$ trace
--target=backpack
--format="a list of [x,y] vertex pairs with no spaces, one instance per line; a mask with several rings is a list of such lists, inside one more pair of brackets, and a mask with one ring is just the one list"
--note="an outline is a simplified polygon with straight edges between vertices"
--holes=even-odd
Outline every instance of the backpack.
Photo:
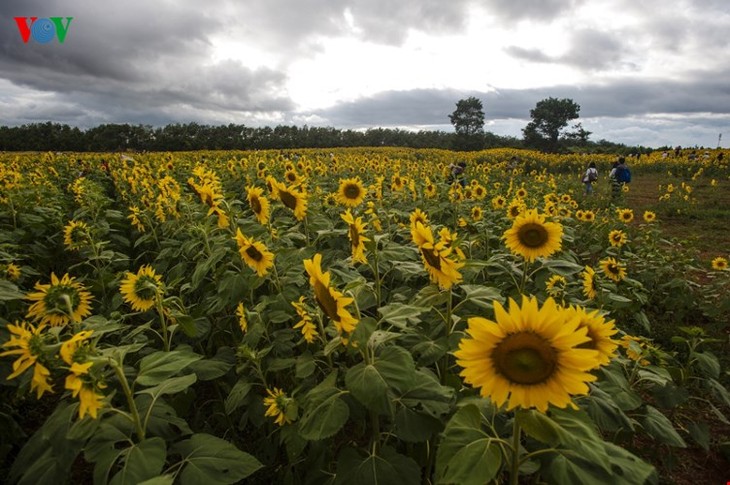
[[597,180],[598,179],[598,175],[597,170],[593,169],[595,170],[589,170],[588,173],[588,180],[589,182],[593,182]]
[[630,170],[626,167],[622,167],[618,166],[616,170],[615,176],[617,181],[623,183],[630,183],[631,181],[631,175]]

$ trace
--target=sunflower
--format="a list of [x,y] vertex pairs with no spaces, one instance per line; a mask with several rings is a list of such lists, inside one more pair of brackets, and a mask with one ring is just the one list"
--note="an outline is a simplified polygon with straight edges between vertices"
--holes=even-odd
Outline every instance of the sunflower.
[[321,265],[322,254],[316,253],[312,259],[307,259],[303,261],[305,269],[309,276],[309,280],[315,294],[315,298],[319,306],[326,315],[334,322],[339,334],[353,332],[359,320],[352,316],[345,307],[353,302],[354,298],[346,297],[340,292],[330,286],[330,272],[322,272]]
[[246,333],[248,325],[245,308],[243,302],[241,302],[237,305],[235,313],[238,319],[239,326],[244,334]]
[[305,299],[302,295],[297,302],[291,302],[301,320],[292,327],[295,329],[301,329],[301,332],[306,342],[312,344],[318,335],[317,328],[305,305]]
[[264,398],[263,404],[268,407],[264,416],[275,418],[275,423],[281,426],[288,424],[295,420],[298,412],[296,403],[293,399],[288,397],[284,391],[278,388],[274,388],[274,391],[267,389],[268,397]]
[[592,299],[596,298],[598,289],[596,283],[595,276],[595,272],[590,266],[586,266],[584,270],[581,274],[583,279],[583,293],[587,298]]
[[105,398],[103,394],[97,392],[97,388],[103,388],[106,386],[99,384],[95,384],[87,380],[85,375],[72,372],[66,378],[65,385],[65,389],[72,391],[72,397],[79,396],[79,419],[82,419],[87,413],[95,420],[98,415],[98,410],[103,407],[102,399]]
[[263,194],[263,189],[258,187],[250,186],[247,189],[247,199],[250,207],[257,219],[259,223],[264,225],[268,223],[270,215],[270,204],[268,199]]
[[412,232],[415,227],[416,227],[416,223],[419,222],[424,226],[427,226],[429,223],[429,219],[427,214],[417,207],[410,215],[409,219]]
[[627,235],[621,230],[618,229],[610,231],[608,238],[611,246],[619,248],[624,245],[627,241]]
[[482,208],[478,206],[474,206],[471,210],[471,216],[472,220],[476,222],[482,220],[483,216],[483,212]]
[[[464,266],[464,262],[458,262],[449,257],[452,251],[447,245],[445,241],[440,241],[434,244],[432,239],[423,243],[419,248],[424,265],[430,277],[432,282],[437,284],[443,289],[450,289],[454,284],[459,283],[462,279],[459,269]],[[422,227],[419,222],[419,228]]]
[[270,268],[274,265],[274,256],[263,243],[247,237],[237,228],[236,241],[239,248],[239,253],[246,264],[261,277],[265,276]]
[[514,219],[526,210],[525,203],[521,199],[517,198],[511,201],[507,207],[506,214],[509,219]]
[[2,272],[6,278],[12,281],[17,281],[21,276],[21,271],[20,267],[13,263],[9,263],[6,265],[0,265]]
[[722,257],[717,257],[712,260],[711,266],[712,265],[713,270],[723,271],[728,269],[728,261],[726,258]]
[[628,223],[632,222],[634,218],[633,210],[631,209],[617,209],[617,211],[618,219],[623,222]]
[[500,196],[496,196],[491,200],[493,208],[497,210],[503,209],[506,203],[506,199],[503,196],[499,195]]
[[353,262],[368,263],[364,253],[365,249],[365,243],[371,240],[363,235],[366,224],[362,222],[362,217],[355,218],[349,208],[347,211],[340,216],[348,225],[348,237],[351,243],[352,258]]
[[578,347],[589,341],[586,328],[580,328],[578,318],[572,318],[549,297],[540,308],[535,297],[523,296],[521,307],[510,298],[508,312],[498,302],[494,302],[495,321],[480,317],[469,318],[466,332],[469,337],[461,340],[455,355],[457,364],[463,368],[460,374],[466,383],[479,388],[481,396],[488,397],[499,407],[507,402],[507,411],[516,408],[536,408],[541,412],[546,412],[550,404],[563,408],[572,404],[571,395],[585,395],[589,390],[587,383],[597,378],[588,372],[600,363],[597,351]]
[[435,185],[433,184],[429,178],[426,178],[424,192],[426,198],[434,198],[437,194],[437,189]]
[[575,218],[580,221],[583,221],[584,219],[584,211],[579,209],[575,213]]
[[474,187],[474,194],[475,198],[479,200],[483,200],[486,197],[487,193],[486,188],[480,184],[477,183]]
[[144,265],[135,273],[127,272],[126,276],[120,285],[120,291],[125,302],[131,305],[133,311],[144,311],[148,310],[154,306],[164,293],[164,287],[161,276],[156,274],[153,268],[149,265]]
[[656,219],[656,215],[654,212],[650,211],[645,211],[643,214],[643,218],[646,223],[651,223],[655,221]]
[[619,331],[615,328],[614,320],[606,321],[604,317],[600,315],[598,309],[590,312],[581,307],[572,306],[566,309],[570,319],[577,318],[580,328],[587,328],[587,336],[591,339],[578,347],[596,350],[599,354],[599,366],[608,365],[615,356],[619,342],[610,338]]
[[302,181],[300,176],[293,170],[287,170],[284,175],[284,179],[292,186],[296,186],[301,184]]
[[68,250],[78,250],[90,243],[90,233],[88,225],[82,221],[70,221],[64,228],[64,244]]
[[85,363],[87,353],[87,342],[93,333],[93,330],[87,330],[76,333],[68,340],[62,343],[59,353],[62,359],[67,365],[71,366],[81,363],[86,367],[77,367],[76,373],[86,373],[91,365],[90,361],[87,366]]
[[42,333],[46,326],[43,322],[37,326],[25,322],[15,324],[7,324],[6,328],[11,335],[10,340],[4,343],[1,347],[10,349],[0,353],[0,357],[11,356],[18,356],[12,365],[13,372],[6,378],[9,380],[19,376],[32,366],[34,366],[33,376],[31,382],[31,391],[35,389],[38,400],[46,392],[53,392],[52,387],[48,381],[51,372],[39,361],[43,356],[44,337]]
[[411,227],[411,231],[412,239],[415,245],[420,248],[423,244],[429,243],[434,244],[434,237],[432,232],[430,226],[422,224],[420,221],[415,221]]
[[399,191],[403,190],[404,187],[406,182],[405,181],[399,174],[394,174],[391,179],[391,189],[394,191]]
[[38,320],[43,324],[47,323],[53,326],[62,326],[72,322],[76,323],[80,321],[91,313],[90,301],[92,296],[85,288],[72,277],[66,274],[60,279],[52,272],[51,277],[51,283],[44,285],[37,281],[34,287],[36,291],[28,294],[26,298],[34,302],[28,310],[26,317]]
[[524,187],[520,187],[515,193],[515,196],[520,199],[525,199],[523,198],[527,197],[527,191]]
[[336,195],[336,199],[340,204],[351,208],[356,207],[362,203],[366,195],[366,191],[359,177],[344,179],[340,180],[338,191]]
[[586,210],[583,214],[583,221],[586,222],[593,222],[595,219],[595,214],[594,212],[590,210]]
[[307,196],[306,192],[281,184],[276,184],[276,190],[277,196],[282,203],[288,208],[293,211],[295,217],[300,221],[305,218],[307,209]]
[[523,256],[528,262],[532,262],[538,257],[547,257],[560,250],[563,229],[559,223],[545,222],[545,218],[532,208],[516,218],[511,228],[505,231],[504,236],[507,247],[515,254]]
[[567,281],[565,277],[560,275],[552,275],[546,283],[546,290],[548,294],[552,297],[557,297],[561,295],[564,291],[567,285]]
[[609,257],[604,259],[599,262],[601,269],[604,274],[615,282],[618,282],[622,280],[626,277],[626,271],[624,263],[619,263],[615,258]]

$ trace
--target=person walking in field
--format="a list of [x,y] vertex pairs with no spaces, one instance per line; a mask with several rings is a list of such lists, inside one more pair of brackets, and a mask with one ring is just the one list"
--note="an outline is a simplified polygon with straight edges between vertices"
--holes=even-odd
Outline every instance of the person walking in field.
[[595,162],[590,162],[589,166],[583,175],[581,180],[585,187],[585,195],[587,196],[593,194],[593,183],[597,181],[598,177],[598,173]]
[[622,193],[624,185],[631,182],[631,173],[625,162],[625,159],[622,155],[614,164],[609,176],[609,180],[611,184],[612,194],[612,199],[616,200],[619,199]]

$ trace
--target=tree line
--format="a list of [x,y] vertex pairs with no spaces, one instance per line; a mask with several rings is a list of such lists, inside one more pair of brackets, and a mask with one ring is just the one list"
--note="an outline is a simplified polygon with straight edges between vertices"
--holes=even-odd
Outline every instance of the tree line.
[[302,126],[250,127],[242,124],[206,125],[196,123],[172,124],[160,127],[138,124],[104,124],[84,130],[64,124],[50,122],[27,124],[15,127],[0,126],[0,151],[75,151],[79,152],[152,151],[233,150],[391,146],[418,148],[436,148],[466,151],[505,147],[514,148],[530,148],[548,152],[634,153],[651,151],[643,147],[631,147],[603,140],[593,142],[589,140],[590,133],[577,123],[568,129],[569,122],[579,117],[580,106],[571,99],[550,98],[540,101],[530,113],[531,120],[523,130],[523,138],[496,135],[483,129],[485,117],[482,102],[474,96],[457,101],[455,111],[448,116],[456,132],[420,130],[412,131],[395,128],[372,128],[362,131],[358,130]]

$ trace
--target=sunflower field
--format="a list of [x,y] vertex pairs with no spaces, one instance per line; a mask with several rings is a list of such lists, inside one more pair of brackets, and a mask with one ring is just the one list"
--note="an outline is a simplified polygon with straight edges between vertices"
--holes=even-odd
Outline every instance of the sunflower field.
[[[722,464],[730,452],[730,406],[727,321],[730,317],[728,247],[700,256],[663,231],[664,220],[693,209],[699,188],[728,190],[730,170],[721,158],[664,158],[659,152],[632,162],[633,177],[658,176],[661,194],[646,211],[632,206],[632,183],[614,192],[605,177],[615,156],[553,155],[505,149],[476,152],[383,148],[362,149],[116,154],[0,154],[0,474],[10,483],[179,484],[249,483],[418,484],[546,483],[637,484],[665,482],[689,455]],[[596,161],[601,175],[593,194],[585,195],[580,179],[589,161]],[[451,166],[467,161],[464,177],[451,180]]]

